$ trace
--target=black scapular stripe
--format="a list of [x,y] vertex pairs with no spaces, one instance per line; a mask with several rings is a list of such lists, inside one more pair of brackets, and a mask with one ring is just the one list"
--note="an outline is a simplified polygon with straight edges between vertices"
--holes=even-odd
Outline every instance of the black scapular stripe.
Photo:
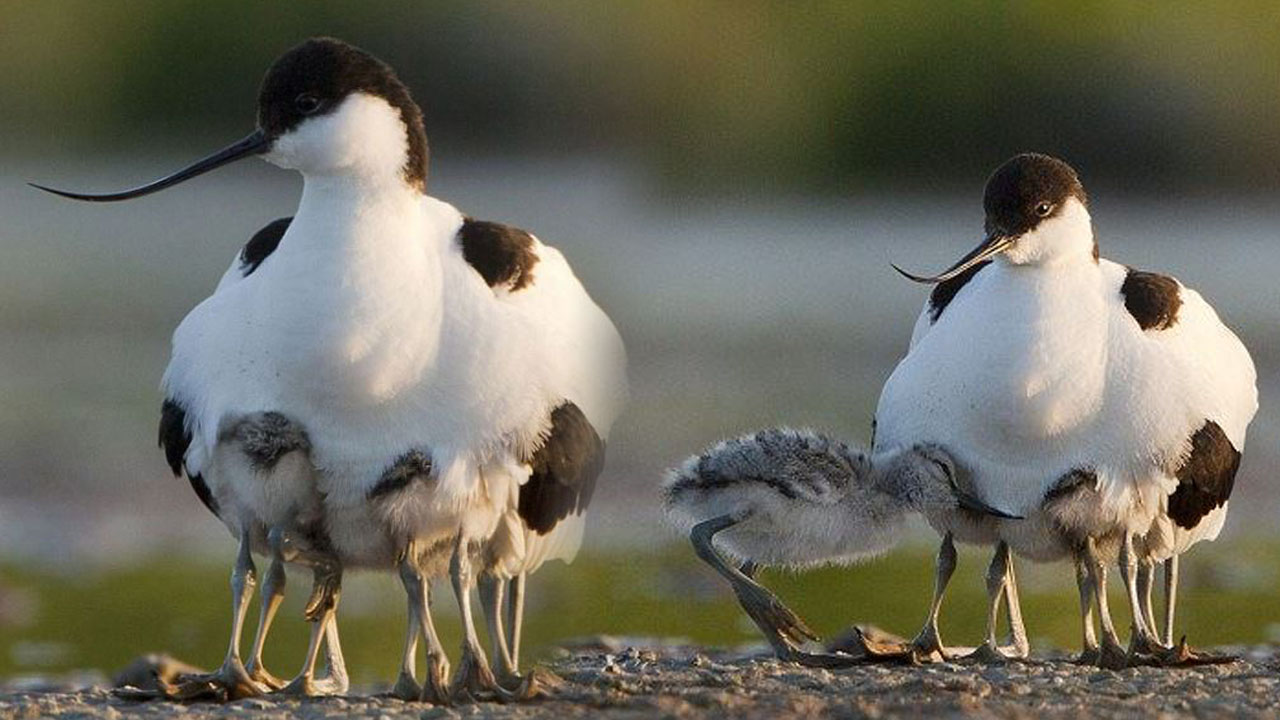
[[1126,308],[1143,330],[1153,329],[1164,330],[1174,325],[1182,302],[1178,282],[1171,277],[1160,274],[1130,269],[1122,285],[1121,290]]
[[587,508],[605,461],[605,444],[579,408],[573,402],[565,402],[551,413],[551,430],[546,440],[530,460],[532,471],[530,478],[520,489],[518,513],[528,526],[539,534],[546,535],[563,519]]
[[1188,529],[1194,528],[1207,514],[1226,503],[1233,489],[1235,476],[1239,468],[1241,454],[1233,445],[1220,426],[1214,421],[1207,422],[1190,437],[1191,452],[1175,474],[1179,482],[1178,488],[1170,497],[1168,503],[1168,515],[1181,527]]
[[184,461],[185,454],[192,440],[192,435],[185,423],[185,411],[176,401],[166,398],[162,405],[158,434],[159,444],[175,477],[180,477],[185,473],[192,489],[200,500],[216,517],[219,513],[218,504],[210,489],[201,476],[197,474],[186,473]]
[[528,232],[511,226],[466,218],[458,234],[465,260],[476,270],[490,287],[505,287],[511,291],[518,291],[530,285],[534,279],[532,271],[539,259],[533,247],[533,238]]
[[255,233],[243,248],[240,254],[240,259],[242,275],[246,277],[250,275],[260,266],[262,262],[276,250],[282,237],[292,221],[292,217],[276,219]]
[[[947,307],[965,285],[970,281],[983,269],[989,265],[991,261],[984,261],[950,279],[936,284],[931,292],[929,302],[929,312],[931,323],[936,323]],[[977,252],[976,248],[957,261],[957,265],[965,263]]]

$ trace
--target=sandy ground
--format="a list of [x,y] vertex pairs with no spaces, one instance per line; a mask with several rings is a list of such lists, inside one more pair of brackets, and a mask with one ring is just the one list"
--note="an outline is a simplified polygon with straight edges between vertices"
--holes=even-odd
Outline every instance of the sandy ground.
[[517,705],[482,703],[445,708],[401,701],[377,694],[375,688],[350,697],[298,701],[272,698],[248,699],[223,705],[128,701],[114,696],[105,678],[91,674],[54,681],[33,679],[7,681],[0,696],[0,718],[239,717],[290,718],[575,718],[689,718],[712,717],[759,718],[810,717],[871,718],[916,716],[1034,718],[1110,718],[1195,716],[1199,718],[1280,717],[1280,647],[1220,648],[1241,658],[1228,664],[1182,669],[1135,668],[1116,672],[1078,666],[1064,659],[1043,658],[1000,666],[951,663],[919,667],[873,665],[831,671],[795,667],[765,657],[706,652],[691,648],[584,650],[566,654],[548,666],[564,681],[547,698]]

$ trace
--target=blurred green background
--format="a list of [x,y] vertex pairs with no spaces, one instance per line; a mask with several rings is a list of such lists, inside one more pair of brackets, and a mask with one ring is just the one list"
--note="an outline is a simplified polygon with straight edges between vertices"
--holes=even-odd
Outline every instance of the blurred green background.
[[[26,180],[109,190],[154,177],[248,132],[259,78],[277,54],[311,34],[332,34],[365,47],[396,67],[424,109],[433,157],[430,191],[474,215],[522,225],[563,250],[629,343],[634,401],[611,438],[610,463],[579,564],[546,569],[534,582],[529,633],[536,648],[591,634],[678,636],[733,646],[754,639],[722,586],[659,521],[656,488],[662,469],[718,437],[765,424],[813,424],[864,441],[880,385],[904,350],[924,294],[888,271],[889,261],[920,269],[941,268],[972,246],[981,227],[980,192],[987,173],[1011,153],[1034,148],[1072,161],[1088,185],[1104,254],[1119,261],[1173,273],[1206,295],[1254,352],[1262,395],[1225,537],[1191,553],[1181,624],[1201,644],[1277,639],[1278,459],[1275,447],[1280,247],[1280,6],[1275,3],[785,2],[659,0],[651,2],[277,3],[0,1],[0,543],[0,675],[115,666],[157,647],[210,666],[222,656],[232,540],[168,471],[153,443],[169,334],[256,229],[295,207],[299,179],[259,163],[244,163],[135,204],[76,206],[29,190]],[[828,635],[855,619],[910,634],[923,616],[932,579],[929,531],[918,527],[903,550],[867,567],[770,580]],[[401,639],[402,599],[392,578],[357,576],[350,581],[341,618],[356,680],[391,679]],[[1031,634],[1046,646],[1076,646],[1075,600],[1066,566],[1023,570]],[[982,553],[966,554],[944,614],[948,639],[971,645],[980,635]],[[304,624],[282,620],[269,655],[276,673],[289,674],[304,645]],[[300,581],[285,616],[296,618]]]
[[251,100],[265,65],[284,48],[311,34],[335,34],[389,59],[417,93],[431,128],[454,153],[596,152],[640,155],[665,182],[714,190],[744,182],[775,188],[825,187],[838,191],[890,182],[972,184],[1001,157],[1029,147],[1067,155],[1093,179],[1140,180],[1144,189],[1275,186],[1280,180],[1280,7],[1273,2],[848,2],[793,3],[727,0],[387,3],[360,9],[343,2],[263,3],[233,2],[2,3],[6,135],[57,147],[93,152],[139,142],[175,144],[195,136],[228,137],[252,120]]

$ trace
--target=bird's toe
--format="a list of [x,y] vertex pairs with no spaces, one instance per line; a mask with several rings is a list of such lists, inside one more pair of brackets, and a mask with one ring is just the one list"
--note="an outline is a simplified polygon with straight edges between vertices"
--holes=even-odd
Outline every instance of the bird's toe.
[[284,687],[288,682],[271,673],[259,664],[251,664],[248,668],[248,677],[258,685],[266,688],[270,691],[275,691]]
[[411,675],[401,670],[396,681],[389,692],[390,696],[406,701],[415,701],[419,699],[422,693],[422,688]]
[[981,664],[1002,665],[1010,663],[1013,659],[1005,654],[993,644],[989,642],[985,642],[970,653],[962,657],[963,660],[976,662]]

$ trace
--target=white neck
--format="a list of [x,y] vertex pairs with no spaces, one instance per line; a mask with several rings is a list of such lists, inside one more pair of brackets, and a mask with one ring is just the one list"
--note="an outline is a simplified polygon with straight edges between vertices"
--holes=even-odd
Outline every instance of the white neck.
[[330,219],[358,234],[366,222],[387,224],[393,226],[408,221],[418,214],[423,195],[396,175],[304,174],[304,186],[298,209],[298,218],[315,216]]
[[351,384],[349,398],[386,399],[420,378],[423,368],[430,366],[438,355],[443,312],[441,244],[434,240],[441,230],[437,214],[424,212],[424,196],[401,182],[379,182],[367,176],[323,175],[306,177],[298,211],[277,252],[283,256],[273,266],[285,275],[277,282],[281,292],[306,299],[293,302],[311,329],[304,343],[313,344],[306,357],[321,359],[326,367],[316,368],[318,378],[343,378]]

